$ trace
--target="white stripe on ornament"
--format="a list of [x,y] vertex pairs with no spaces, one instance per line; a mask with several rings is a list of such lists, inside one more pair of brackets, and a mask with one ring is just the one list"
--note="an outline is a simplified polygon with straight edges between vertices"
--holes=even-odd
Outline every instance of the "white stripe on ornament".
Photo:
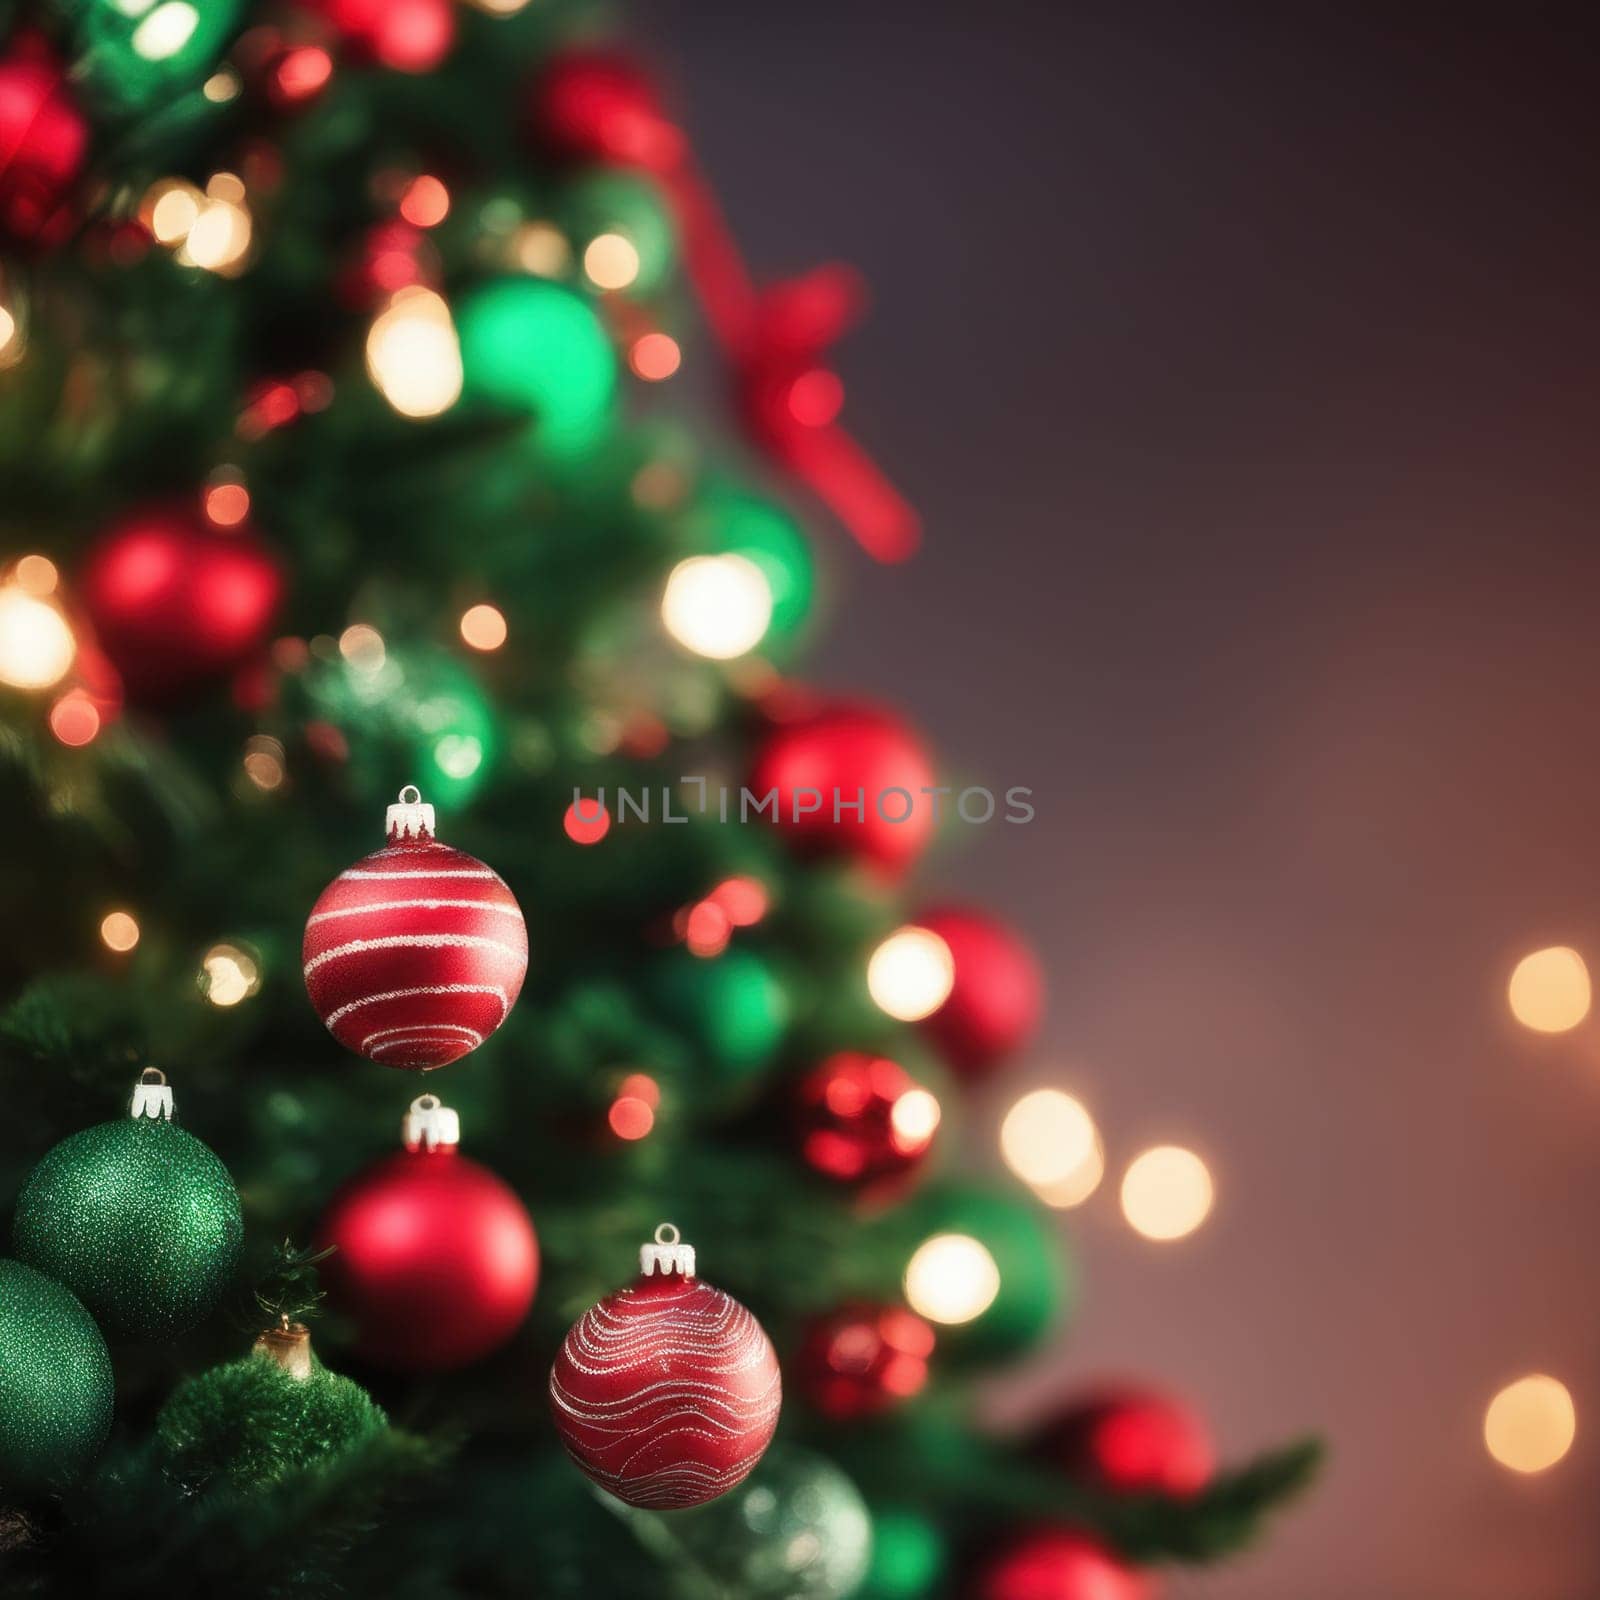
[[436,869],[424,871],[403,871],[389,872],[369,871],[353,868],[340,873],[338,881],[380,881],[410,879],[421,880],[449,878],[499,881],[498,875],[488,868],[476,869]]
[[497,996],[501,1005],[501,1022],[508,1013],[510,1006],[509,996],[503,987],[493,985],[450,984],[424,985],[366,996],[350,1002],[336,1009],[324,1019],[325,1025],[330,1029],[347,1015],[363,1007],[393,1000],[423,996],[436,996],[450,994],[481,994]]
[[520,963],[525,960],[524,952],[501,941],[483,936],[445,933],[398,935],[352,940],[320,953],[304,964],[303,971],[307,979],[316,970],[327,963],[344,957],[384,949],[418,949],[449,948],[498,950]]
[[520,917],[520,907],[502,902],[454,899],[418,898],[398,901],[378,902],[341,908],[315,913],[308,920],[308,925],[337,918],[364,914],[370,912],[417,909],[433,910],[446,908],[482,910]]
[[443,1022],[426,1022],[380,1029],[366,1035],[360,1042],[358,1049],[364,1052],[375,1041],[395,1035],[402,1035],[409,1039],[421,1033],[451,1032],[463,1035],[472,1041],[474,1048],[482,1043],[485,1036],[470,1027]]

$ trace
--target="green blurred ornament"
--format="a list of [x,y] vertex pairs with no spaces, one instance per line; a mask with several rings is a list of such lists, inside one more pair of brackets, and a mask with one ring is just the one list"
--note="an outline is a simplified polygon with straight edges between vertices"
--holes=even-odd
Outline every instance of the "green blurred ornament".
[[489,699],[473,672],[453,655],[431,646],[386,646],[380,643],[320,665],[306,678],[306,690],[316,716],[335,725],[346,735],[351,769],[359,785],[376,794],[414,783],[442,807],[460,807],[470,800],[490,774],[500,741]]
[[947,1540],[935,1521],[921,1511],[908,1506],[876,1506],[872,1508],[873,1544],[871,1561],[858,1600],[921,1600],[941,1583],[948,1565]]
[[62,1285],[16,1260],[0,1260],[0,1490],[31,1490],[68,1484],[82,1476],[107,1438],[112,1418],[114,1385],[111,1361],[99,1329],[78,1299]]
[[467,293],[456,308],[456,322],[462,358],[465,393],[506,406],[530,411],[536,416],[538,445],[558,455],[585,451],[599,441],[609,424],[617,382],[617,360],[612,342],[593,307],[584,297],[560,285],[530,277],[497,279]]
[[663,1518],[675,1543],[722,1592],[739,1595],[740,1600],[846,1600],[858,1591],[871,1561],[874,1531],[867,1507],[854,1483],[835,1464],[818,1454],[789,1445],[771,1448],[750,1477],[720,1498],[694,1510],[644,1514]]
[[766,577],[772,598],[771,633],[789,633],[799,627],[811,609],[815,586],[815,569],[810,544],[798,523],[779,506],[730,485],[715,485],[703,494],[687,518],[694,546],[715,554],[740,554],[756,565]]
[[206,1145],[171,1122],[172,1097],[162,1077],[159,1083],[140,1081],[129,1117],[87,1128],[52,1147],[26,1178],[17,1203],[12,1237],[18,1258],[71,1288],[110,1336],[137,1339],[161,1338],[191,1327],[212,1312],[232,1276],[242,1236],[241,1202],[228,1171]]
[[593,272],[586,273],[600,288],[647,295],[662,284],[673,269],[677,248],[676,229],[657,186],[646,177],[602,168],[579,176],[564,189],[557,210],[579,260],[589,267],[588,249],[595,240],[609,234],[627,242],[638,261],[632,279],[618,282],[628,258],[618,251],[618,259],[597,252]]
[[667,955],[655,972],[652,993],[671,1021],[689,1036],[712,1093],[748,1083],[770,1063],[783,1037],[789,1019],[790,1003],[787,990],[765,958],[747,949],[728,949],[717,956],[705,959],[678,948]]
[[197,86],[210,74],[240,19],[243,0],[73,0],[70,8],[78,54],[74,70],[87,81],[92,96],[114,112],[152,108],[183,91]]
[[940,1358],[998,1359],[1016,1355],[1036,1344],[1060,1318],[1075,1289],[1075,1276],[1065,1247],[1038,1206],[1019,1192],[963,1183],[928,1190],[889,1222],[898,1230],[911,1230],[905,1279],[906,1298],[915,1310],[937,1324]]
[[386,1414],[359,1385],[322,1367],[312,1352],[308,1330],[300,1323],[264,1331],[247,1358],[211,1369],[187,1380],[173,1393],[156,1420],[156,1433],[167,1473],[192,1493],[218,1483],[237,1489],[262,1488],[351,1447],[387,1426]]

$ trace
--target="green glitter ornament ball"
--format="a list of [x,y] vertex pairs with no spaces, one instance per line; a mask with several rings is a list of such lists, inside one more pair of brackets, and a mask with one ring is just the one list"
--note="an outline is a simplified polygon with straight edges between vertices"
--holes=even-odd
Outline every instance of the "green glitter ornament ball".
[[745,1482],[703,1507],[663,1514],[673,1539],[721,1593],[737,1594],[743,1600],[846,1600],[860,1589],[871,1562],[874,1529],[868,1508],[852,1480],[827,1458],[805,1449],[784,1445],[770,1450]]
[[103,1445],[113,1418],[113,1372],[104,1339],[89,1313],[66,1288],[19,1262],[0,1259],[0,1490],[26,1490],[62,1486],[81,1476]]
[[193,1493],[214,1485],[240,1489],[263,1488],[352,1446],[387,1426],[386,1414],[358,1384],[311,1361],[309,1376],[295,1377],[269,1355],[257,1353],[190,1378],[175,1391],[157,1418],[156,1430],[166,1472]]
[[56,1144],[29,1174],[18,1200],[12,1239],[19,1259],[72,1289],[110,1337],[129,1339],[161,1338],[194,1326],[214,1309],[234,1270],[242,1234],[241,1202],[227,1170],[207,1145],[168,1121],[129,1117],[91,1127]]

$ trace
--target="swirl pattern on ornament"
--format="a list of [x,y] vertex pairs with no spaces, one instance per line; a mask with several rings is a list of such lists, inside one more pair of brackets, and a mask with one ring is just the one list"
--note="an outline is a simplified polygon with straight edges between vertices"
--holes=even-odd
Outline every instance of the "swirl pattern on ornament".
[[748,1477],[771,1440],[781,1406],[781,1378],[773,1348],[758,1321],[743,1305],[709,1284],[677,1275],[643,1279],[592,1307],[570,1330],[551,1373],[551,1394],[557,1425],[570,1455],[600,1486],[632,1505],[660,1509],[684,1508],[714,1498]]

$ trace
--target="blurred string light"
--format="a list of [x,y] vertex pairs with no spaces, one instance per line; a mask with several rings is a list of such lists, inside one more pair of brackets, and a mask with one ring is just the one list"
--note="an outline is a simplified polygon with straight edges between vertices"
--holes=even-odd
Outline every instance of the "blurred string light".
[[521,226],[513,236],[512,249],[516,263],[525,273],[544,278],[557,278],[565,275],[571,263],[572,251],[566,235],[554,224],[543,221],[532,221]]
[[632,241],[621,233],[606,232],[598,235],[586,246],[583,256],[583,271],[592,284],[603,291],[613,292],[625,289],[637,279],[641,264],[639,253]]
[[373,322],[366,339],[366,364],[373,383],[395,411],[408,418],[421,419],[437,416],[451,407],[462,393],[463,367],[459,341],[448,304],[437,292],[421,286],[409,286],[395,294]]
[[468,608],[459,619],[459,629],[462,639],[470,648],[482,652],[491,652],[503,646],[508,636],[508,627],[504,615],[493,605],[481,603]]
[[1570,1393],[1560,1381],[1547,1375],[1537,1374],[1519,1379],[1499,1391],[1488,1406],[1484,1422],[1485,1443],[1490,1456],[1508,1469],[1525,1474],[1543,1472],[1557,1463],[1569,1452],[1576,1433],[1576,1412]]
[[205,99],[214,104],[226,104],[236,98],[242,92],[242,80],[232,68],[224,67],[211,75],[202,86],[202,93]]
[[255,994],[260,989],[260,972],[257,960],[250,952],[229,943],[220,943],[208,950],[202,960],[201,983],[206,998],[213,1005],[224,1008],[233,1006]]
[[282,787],[286,774],[284,745],[271,735],[256,735],[247,740],[242,764],[247,778],[259,789],[269,792]]
[[681,350],[676,340],[663,332],[650,332],[640,336],[631,346],[628,359],[631,370],[642,380],[652,382],[664,381],[678,371],[681,363]]
[[131,914],[123,910],[113,910],[102,919],[99,930],[100,938],[107,948],[116,953],[130,952],[138,943],[140,938],[139,924]]
[[217,528],[232,528],[242,523],[249,514],[251,501],[248,489],[235,469],[221,469],[207,486],[203,496],[203,511],[208,520]]
[[1565,946],[1544,948],[1523,958],[1515,967],[1508,985],[1508,1001],[1514,1017],[1531,1030],[1547,1033],[1565,1032],[1577,1026],[1588,1015],[1591,1005],[1591,981],[1585,964],[1578,952]]
[[634,1073],[623,1080],[608,1112],[608,1124],[617,1136],[626,1141],[636,1141],[647,1136],[653,1128],[660,1101],[659,1087],[654,1079],[644,1073]]
[[1001,1154],[1009,1168],[1051,1206],[1062,1209],[1080,1204],[1092,1194],[1104,1175],[1105,1161],[1103,1144],[1092,1117],[1080,1101],[1063,1091],[1047,1087],[1023,1095],[1011,1108],[1003,1120],[1000,1133]]
[[959,1325],[972,1321],[988,1309],[999,1293],[1002,1281],[992,1254],[976,1239],[961,1233],[941,1233],[926,1240],[915,1250],[904,1272],[904,1292],[909,1306],[928,1320],[947,1325]]
[[746,654],[764,639],[771,621],[773,601],[769,581],[760,567],[741,555],[694,556],[679,563],[668,576],[661,604],[662,621],[668,633],[690,652],[712,660],[730,660]]
[[444,221],[450,210],[450,198],[448,190],[442,181],[435,177],[425,174],[417,177],[407,187],[400,201],[399,210],[403,219],[414,226],[425,229],[433,227]]
[[529,4],[531,0],[467,0],[475,8],[491,16],[503,18],[518,14]]
[[387,659],[387,649],[382,636],[377,629],[367,624],[351,624],[339,635],[338,646],[339,653],[352,669],[365,674],[375,674],[382,670]]
[[1121,1200],[1125,1218],[1137,1232],[1153,1241],[1172,1241],[1191,1234],[1205,1221],[1214,1201],[1213,1180],[1204,1162],[1193,1151],[1177,1146],[1157,1146],[1142,1153],[1129,1165],[1122,1183]]
[[581,845],[594,845],[604,838],[610,827],[609,811],[595,798],[585,798],[580,802],[576,801],[568,807],[564,815],[563,826],[568,838]]
[[915,1021],[931,1015],[947,1000],[954,982],[954,962],[947,943],[932,930],[907,925],[893,933],[872,952],[867,969],[867,986],[872,1000],[888,1015],[900,1021]]
[[[200,20],[199,11],[187,0],[164,0],[145,15],[133,31],[130,42],[135,53],[148,62],[166,61],[179,54],[193,37]],[[145,9],[149,0],[120,0],[119,8],[135,18]]]
[[82,689],[72,689],[58,699],[52,707],[48,718],[52,733],[60,743],[72,749],[90,744],[100,732],[102,721],[100,711],[88,693]]
[[220,172],[211,177],[203,190],[181,178],[161,179],[146,190],[139,207],[139,217],[156,241],[174,252],[179,262],[226,276],[236,276],[247,264],[253,237],[253,223],[242,181],[234,173]]
[[16,688],[33,690],[49,688],[66,675],[76,657],[76,642],[64,615],[50,596],[55,587],[54,566],[43,557],[23,557],[0,590],[0,682]]
[[13,301],[9,298],[4,270],[0,267],[0,372],[19,363],[25,352],[25,339],[20,314]]

